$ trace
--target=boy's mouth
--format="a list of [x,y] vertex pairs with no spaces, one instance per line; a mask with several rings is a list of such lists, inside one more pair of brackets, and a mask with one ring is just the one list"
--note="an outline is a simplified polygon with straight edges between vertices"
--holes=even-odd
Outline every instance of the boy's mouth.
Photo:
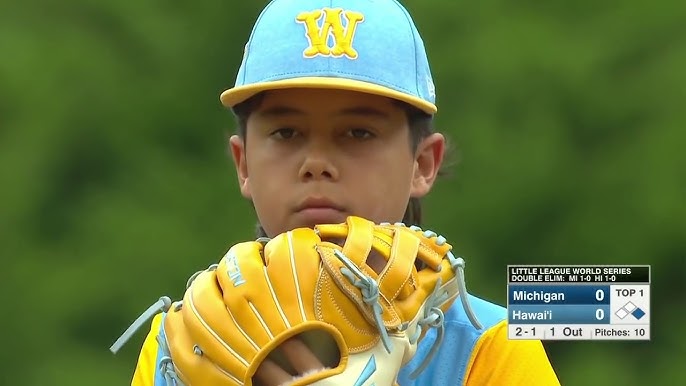
[[342,212],[346,210],[342,206],[327,198],[323,197],[309,197],[304,200],[298,204],[296,208],[296,212],[300,212],[305,210],[318,209],[329,209],[338,211]]
[[297,206],[295,212],[301,220],[309,225],[333,223],[340,223],[345,221],[346,215],[346,211],[344,207],[327,198],[321,197],[308,197]]

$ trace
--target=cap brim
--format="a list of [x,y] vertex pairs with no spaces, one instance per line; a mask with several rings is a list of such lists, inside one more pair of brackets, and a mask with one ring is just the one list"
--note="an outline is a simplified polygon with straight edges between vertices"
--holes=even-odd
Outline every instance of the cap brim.
[[435,104],[408,94],[375,84],[366,82],[342,78],[326,77],[301,77],[282,80],[256,83],[243,86],[239,86],[225,91],[221,94],[220,99],[224,106],[231,108],[260,92],[270,90],[294,88],[310,88],[335,89],[355,91],[393,98],[407,103],[416,107],[429,114],[435,114],[437,110]]

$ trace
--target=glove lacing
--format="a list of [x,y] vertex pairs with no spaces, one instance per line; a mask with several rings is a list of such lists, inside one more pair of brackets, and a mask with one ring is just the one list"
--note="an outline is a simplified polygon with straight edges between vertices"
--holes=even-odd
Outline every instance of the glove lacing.
[[[452,268],[456,273],[460,299],[464,309],[472,325],[477,329],[482,329],[482,325],[481,325],[472,309],[468,299],[468,293],[466,288],[464,271],[466,263],[462,257],[455,257],[452,251],[448,251],[446,256],[450,263]],[[436,238],[433,240],[438,246],[442,246],[447,242],[446,238],[430,230],[423,230],[423,236],[430,239]],[[421,227],[415,226],[410,226],[409,229],[416,231],[422,231]],[[405,226],[401,223],[396,223],[396,225]]]
[[[422,317],[418,320],[417,327],[413,335],[409,339],[411,344],[416,344],[421,334],[425,327],[433,328],[437,328],[437,336],[428,353],[417,368],[410,375],[410,379],[415,379],[422,372],[423,372],[436,354],[442,343],[444,335],[444,324],[445,316],[442,310],[438,307],[446,301],[447,292],[438,293],[442,283],[439,278],[432,293],[427,299],[423,311]],[[451,267],[456,274],[457,283],[459,292],[458,293],[464,310],[473,326],[477,329],[482,329],[482,326],[478,320],[470,305],[464,277],[465,262],[463,258],[459,257],[455,257],[452,251],[448,251],[446,256],[450,263]],[[422,232],[423,236],[428,239],[432,239],[438,246],[442,246],[447,242],[446,238],[430,230],[423,230],[417,226],[413,225],[408,228],[416,232]],[[395,222],[394,226],[404,227],[407,225],[401,222]],[[392,225],[386,222],[379,225]]]
[[[414,379],[423,372],[436,354],[442,343],[444,335],[444,323],[445,317],[443,311],[439,308],[447,299],[447,292],[438,292],[442,284],[440,278],[436,284],[433,291],[429,296],[423,309],[423,314],[417,322],[417,327],[409,340],[412,345],[416,344],[422,332],[425,327],[434,328],[438,330],[436,338],[427,355],[416,369],[410,374],[410,378]],[[379,295],[378,285],[375,280],[366,275],[339,250],[334,250],[335,256],[345,265],[340,271],[354,286],[360,289],[364,303],[371,307],[375,319],[375,323],[387,352],[391,353],[391,342],[381,316],[383,311],[378,301]],[[467,292],[464,280],[464,272],[465,262],[463,258],[456,258],[452,252],[448,251],[447,256],[452,268],[455,272],[458,283],[459,293],[463,307],[471,323],[478,329],[482,327],[471,307],[467,297]],[[426,238],[431,239],[435,238],[434,242],[440,246],[446,243],[446,239],[432,231],[427,230],[422,233]],[[421,231],[419,227],[411,226],[410,230]],[[405,226],[401,223],[396,223],[397,226]]]
[[[155,315],[161,312],[168,312],[172,304],[171,298],[164,296],[147,308],[126,330],[115,342],[110,348],[111,352],[116,354],[121,348],[136,332],[146,322]],[[159,369],[165,380],[166,386],[184,386],[176,373],[166,340],[161,331],[156,337],[159,347],[162,351],[162,355],[159,362]],[[180,303],[174,308],[178,310],[180,307]]]
[[160,360],[159,365],[159,369],[163,376],[165,380],[166,386],[183,386],[184,384],[178,376],[175,369],[166,340],[161,333],[157,335],[156,339],[161,350],[163,354]]
[[139,316],[125,331],[113,344],[110,348],[111,352],[116,354],[121,348],[143,324],[147,322],[153,316],[160,312],[167,312],[171,306],[172,302],[170,298],[166,296],[162,296],[142,313]]
[[387,353],[391,353],[391,342],[381,316],[383,310],[378,300],[379,296],[379,291],[377,282],[373,279],[365,274],[346,256],[340,250],[334,250],[335,256],[346,266],[341,268],[341,273],[356,287],[360,289],[364,303],[371,307],[377,329],[378,330]]
[[413,335],[408,339],[412,345],[416,344],[425,326],[437,328],[437,336],[427,355],[422,361],[420,365],[410,374],[410,379],[415,379],[420,373],[424,371],[435,355],[442,344],[444,333],[444,321],[445,319],[443,311],[438,306],[446,300],[446,293],[439,294],[439,290],[443,282],[439,277],[432,293],[427,299],[422,316],[419,320]]
[[[166,313],[174,306],[174,311],[179,311],[183,305],[183,301],[179,301],[175,303],[167,296],[162,296],[142,313],[138,317],[113,344],[110,348],[110,351],[116,354],[127,341],[152,317],[161,312]],[[174,366],[166,339],[161,332],[155,337],[162,352],[159,364],[159,369],[165,380],[166,386],[183,386],[184,384],[178,376]],[[190,287],[193,281],[203,272],[214,270],[218,267],[218,264],[212,264],[205,270],[201,270],[196,272],[190,276],[186,284],[186,290]],[[198,346],[194,346],[194,353],[197,355],[203,355],[202,351]]]
[[[444,321],[445,317],[443,311],[438,307],[446,301],[447,293],[438,291],[442,284],[440,278],[436,284],[432,293],[428,298],[424,310],[423,318],[418,321],[418,325],[414,335],[410,338],[410,342],[414,344],[420,336],[424,326],[437,327],[437,336],[428,353],[421,363],[410,375],[410,379],[415,379],[422,372],[423,372],[436,354],[442,343],[444,335]],[[448,251],[446,256],[450,263],[452,270],[456,273],[456,277],[458,286],[458,296],[461,300],[463,308],[473,326],[477,329],[481,329],[482,327],[470,305],[464,277],[465,261],[460,257],[456,258],[452,251]],[[422,235],[429,239],[433,239],[438,246],[442,246],[447,242],[446,238],[430,230],[425,230]],[[423,231],[419,226],[410,226],[409,229],[416,231]],[[396,223],[396,225],[405,226],[401,223]]]

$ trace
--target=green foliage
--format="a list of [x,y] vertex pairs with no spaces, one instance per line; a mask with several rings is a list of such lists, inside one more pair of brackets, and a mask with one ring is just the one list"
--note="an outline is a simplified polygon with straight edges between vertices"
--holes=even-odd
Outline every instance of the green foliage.
[[[2,280],[6,317],[2,319],[3,385],[127,385],[145,332],[141,330],[116,357],[106,349],[138,313],[163,294],[179,297],[189,274],[217,260],[231,244],[254,236],[251,206],[239,196],[230,158],[226,156],[226,137],[233,129],[232,116],[219,105],[218,94],[233,83],[250,27],[265,1],[97,2],[74,0],[63,2],[30,1],[5,3],[0,8],[0,141]],[[504,305],[507,263],[570,263],[653,264],[652,342],[555,342],[546,346],[564,385],[684,383],[680,364],[686,356],[683,325],[686,260],[686,158],[683,154],[686,118],[686,9],[683,2],[600,2],[586,1],[547,2],[406,0],[428,47],[439,98],[437,126],[453,140],[458,161],[452,178],[440,181],[426,202],[427,225],[442,232],[468,260],[469,287],[473,293]]]

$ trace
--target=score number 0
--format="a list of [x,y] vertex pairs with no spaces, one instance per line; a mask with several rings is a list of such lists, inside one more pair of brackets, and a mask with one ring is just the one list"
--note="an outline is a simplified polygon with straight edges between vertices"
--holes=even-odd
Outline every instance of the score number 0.
[[[603,301],[605,297],[605,293],[602,289],[598,289],[595,293],[595,297],[598,302]],[[595,315],[597,320],[601,320],[604,319],[604,310],[600,308],[596,310]]]

